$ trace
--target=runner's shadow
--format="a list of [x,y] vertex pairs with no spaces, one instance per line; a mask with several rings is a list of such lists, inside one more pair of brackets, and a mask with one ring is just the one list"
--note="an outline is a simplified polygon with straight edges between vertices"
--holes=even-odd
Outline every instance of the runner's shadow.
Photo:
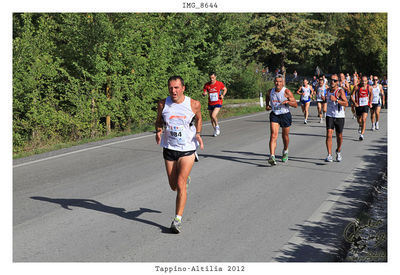
[[126,219],[132,220],[155,226],[161,229],[161,233],[171,233],[170,228],[161,225],[151,221],[139,218],[138,217],[144,213],[162,213],[161,211],[144,208],[140,208],[139,210],[127,212],[124,208],[113,207],[111,206],[105,205],[97,201],[90,199],[73,199],[51,198],[35,196],[30,198],[33,199],[58,204],[63,208],[70,210],[74,210],[69,207],[79,207],[93,210],[97,211],[116,215]]

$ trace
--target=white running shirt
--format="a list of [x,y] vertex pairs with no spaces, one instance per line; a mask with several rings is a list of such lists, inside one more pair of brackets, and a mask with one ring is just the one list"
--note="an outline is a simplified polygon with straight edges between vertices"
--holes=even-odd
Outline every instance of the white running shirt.
[[169,96],[166,99],[164,108],[162,112],[162,116],[165,124],[164,127],[164,133],[163,133],[160,145],[165,148],[177,151],[189,151],[196,150],[197,142],[195,137],[196,133],[196,129],[194,125],[190,125],[195,115],[191,108],[191,100],[189,96],[185,96],[185,100],[179,104],[173,102]]
[[333,92],[331,92],[330,88],[327,92],[326,98],[327,102],[327,109],[326,116],[332,117],[335,118],[344,118],[345,116],[345,111],[343,106],[339,104],[335,101],[331,101],[331,95],[334,95],[336,98],[339,91],[339,90],[343,90],[341,91],[344,92],[343,89],[339,88]]
[[286,88],[284,86],[279,92],[275,92],[275,88],[272,89],[270,93],[270,106],[272,107],[272,111],[273,111],[275,115],[279,115],[283,114],[288,113],[290,112],[289,108],[290,107],[284,104],[281,104],[281,102],[288,100],[284,95],[285,93]]

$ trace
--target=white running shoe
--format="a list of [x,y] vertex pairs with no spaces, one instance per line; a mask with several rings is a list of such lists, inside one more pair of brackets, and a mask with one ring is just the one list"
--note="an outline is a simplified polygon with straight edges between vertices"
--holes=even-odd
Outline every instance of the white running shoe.
[[319,123],[323,123],[323,118],[321,116],[320,121]]
[[337,152],[336,150],[336,158],[337,162],[341,162],[342,161],[342,157],[341,152]]
[[215,132],[214,136],[216,136],[220,135],[220,129],[218,125],[215,130]]
[[304,124],[307,124],[307,120],[304,120]]
[[375,129],[375,124],[372,124],[371,130],[374,131]]
[[359,140],[361,141],[365,139],[364,138],[363,134],[360,134]]
[[325,160],[325,162],[333,162],[333,158],[332,155],[328,154],[328,155]]
[[358,131],[359,134],[361,134],[362,130],[361,126],[359,126]]
[[375,127],[376,130],[379,130],[379,122],[376,122]]

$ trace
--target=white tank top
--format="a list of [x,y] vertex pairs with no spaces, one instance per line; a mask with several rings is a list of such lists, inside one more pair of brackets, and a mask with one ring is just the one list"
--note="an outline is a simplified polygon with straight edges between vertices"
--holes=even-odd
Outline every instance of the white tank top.
[[326,95],[326,90],[325,86],[321,87],[318,87],[317,90],[317,94],[316,92],[317,96],[316,97],[318,102],[322,102],[323,100],[324,99],[321,97]]
[[372,104],[380,104],[381,99],[380,94],[380,88],[379,84],[376,88],[372,87],[372,92],[373,96],[372,100]]
[[160,145],[165,148],[177,151],[189,151],[196,150],[197,145],[197,141],[195,138],[196,133],[196,129],[192,121],[195,115],[191,108],[191,100],[189,96],[185,96],[185,100],[179,104],[173,102],[169,96],[166,99],[164,108],[162,112],[162,117],[164,121],[164,132],[162,136],[161,143]]
[[283,114],[288,113],[290,112],[289,107],[288,105],[282,104],[280,103],[287,100],[288,100],[284,95],[286,89],[284,86],[279,92],[275,92],[275,88],[272,89],[270,93],[270,106],[272,107],[272,111],[273,111],[275,115],[279,115]]
[[302,90],[301,100],[305,100],[304,101],[309,99],[310,97],[311,92],[309,84],[307,87],[302,86],[301,88]]
[[344,91],[340,88],[333,92],[331,92],[330,88],[327,92],[327,109],[326,116],[337,118],[344,118],[345,116],[345,111],[343,106],[339,104],[335,101],[331,101],[331,95],[334,95],[336,98],[339,91],[340,90]]

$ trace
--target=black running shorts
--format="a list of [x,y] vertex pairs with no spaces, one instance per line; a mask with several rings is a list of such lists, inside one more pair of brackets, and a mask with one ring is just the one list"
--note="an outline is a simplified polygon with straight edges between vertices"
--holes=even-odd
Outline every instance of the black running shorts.
[[290,127],[292,123],[292,117],[290,112],[288,113],[277,115],[272,111],[270,113],[270,122],[272,122],[279,123],[280,127],[285,128]]
[[327,116],[326,119],[326,129],[335,129],[337,133],[342,133],[344,128],[345,120],[345,118],[336,118]]
[[165,148],[163,148],[163,156],[165,160],[172,161],[176,161],[181,157],[189,156],[195,153],[196,151],[197,150],[187,151],[178,151],[172,150]]
[[357,116],[361,116],[363,113],[367,113],[368,115],[369,110],[369,106],[359,106],[361,107],[356,107],[356,114]]

